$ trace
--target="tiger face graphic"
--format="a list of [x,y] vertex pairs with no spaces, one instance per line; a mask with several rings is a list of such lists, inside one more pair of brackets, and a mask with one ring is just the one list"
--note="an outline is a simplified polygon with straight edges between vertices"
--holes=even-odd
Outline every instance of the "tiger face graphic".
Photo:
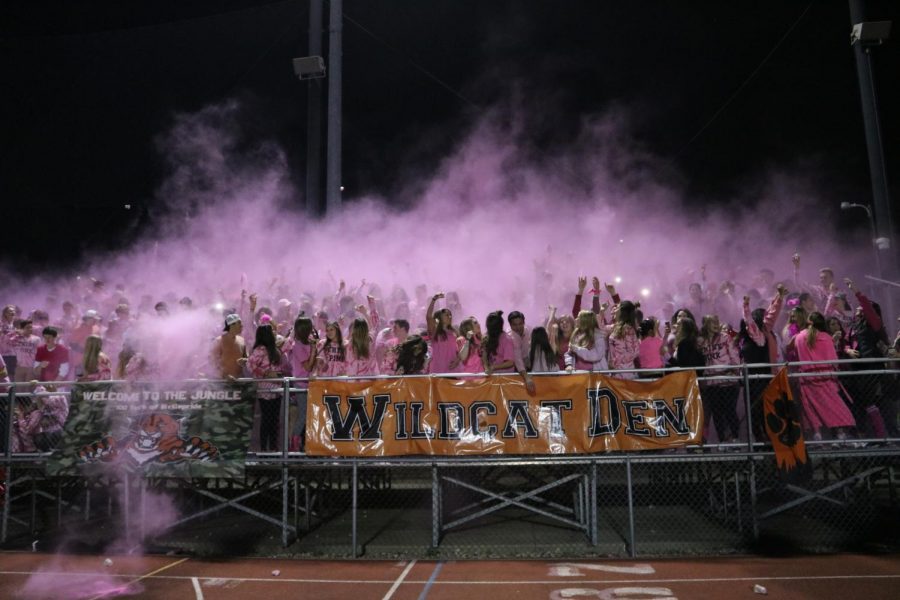
[[154,413],[142,416],[133,430],[128,436],[117,440],[110,435],[79,450],[79,459],[84,463],[101,462],[126,462],[134,466],[141,466],[152,462],[167,463],[188,460],[207,462],[217,460],[219,456],[218,450],[213,444],[198,437],[183,438],[180,434],[181,423],[168,414]]

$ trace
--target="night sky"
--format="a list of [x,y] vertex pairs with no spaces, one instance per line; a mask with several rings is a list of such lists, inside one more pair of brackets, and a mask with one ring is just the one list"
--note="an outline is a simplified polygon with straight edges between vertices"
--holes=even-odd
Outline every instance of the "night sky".
[[[572,142],[584,117],[619,107],[630,111],[636,143],[668,162],[672,177],[700,211],[706,203],[735,196],[768,169],[814,167],[832,213],[841,200],[870,203],[868,165],[846,1],[671,2],[655,1],[344,0],[344,182],[348,198],[372,192],[390,197],[416,173],[427,173],[463,139],[471,124],[493,106],[513,99],[524,110],[536,149],[550,154]],[[246,143],[275,139],[286,151],[298,189],[303,187],[307,85],[294,77],[290,58],[307,55],[308,6],[306,1],[156,0],[152,2],[7,0],[0,9],[3,132],[0,174],[6,235],[0,241],[4,258],[43,267],[75,260],[87,250],[114,249],[152,221],[155,192],[167,173],[154,141],[172,125],[173,116],[232,98],[242,101]],[[892,198],[900,195],[900,101],[899,2],[868,1],[868,20],[895,20],[894,38],[873,53]],[[797,24],[751,80],[742,86],[793,25]],[[846,214],[850,227],[864,227],[864,214]],[[732,96],[731,100],[706,129],[690,141]]]

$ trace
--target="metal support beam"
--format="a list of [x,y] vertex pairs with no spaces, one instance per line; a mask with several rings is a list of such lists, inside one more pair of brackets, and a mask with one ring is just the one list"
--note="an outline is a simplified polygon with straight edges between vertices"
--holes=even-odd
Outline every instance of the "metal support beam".
[[328,62],[327,144],[326,167],[326,213],[335,215],[341,210],[342,147],[342,0],[330,0]]
[[[307,212],[312,216],[320,216],[323,212],[324,206],[321,179],[322,129],[322,110],[323,88],[321,79],[314,78],[307,81],[307,124],[306,189],[305,197]],[[322,0],[310,0],[308,56],[322,56],[323,7]]]
[[[879,112],[872,63],[872,46],[858,40],[852,44],[857,71],[872,189],[874,221],[878,239],[885,242],[875,244],[875,250],[881,257],[880,266],[884,272],[877,275],[882,278],[893,280],[898,277],[897,262],[897,249],[884,155]],[[866,21],[864,0],[849,0],[851,27]],[[883,289],[888,323],[896,317],[893,300],[894,293],[891,288]]]

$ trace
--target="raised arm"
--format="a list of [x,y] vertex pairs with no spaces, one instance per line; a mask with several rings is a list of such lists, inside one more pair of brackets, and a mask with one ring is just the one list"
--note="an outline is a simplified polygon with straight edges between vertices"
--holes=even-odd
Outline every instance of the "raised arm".
[[756,345],[761,347],[765,345],[765,336],[751,316],[750,303],[750,297],[745,295],[743,298],[742,311],[744,321],[747,327],[748,334],[751,339]]
[[883,322],[881,318],[877,313],[874,308],[871,301],[860,291],[855,288],[852,280],[845,278],[845,281],[848,287],[855,295],[860,304],[862,310],[867,323],[872,330],[876,332],[881,330],[883,326]]
[[556,314],[557,308],[551,304],[548,308],[548,315],[544,325],[548,331],[552,324],[556,323]]
[[764,319],[764,324],[771,330],[779,316],[783,305],[784,296],[787,294],[787,290],[781,283],[777,287],[777,292],[766,311]]
[[377,309],[376,300],[371,294],[367,296],[367,302],[369,309],[368,317],[369,319],[370,331],[377,332],[380,325],[380,316]]
[[558,353],[558,340],[559,324],[555,321],[551,323],[547,329],[549,340],[551,347],[555,353]]
[[577,319],[579,311],[581,310],[582,298],[587,283],[587,279],[586,276],[578,276],[578,291],[575,296],[572,311],[573,318]]
[[439,292],[432,297],[426,311],[426,322],[429,338],[433,338],[436,329],[436,325],[434,321],[434,305],[438,299],[444,298],[444,292]]
[[621,301],[620,297],[617,292],[614,285],[606,283],[605,287],[607,291],[610,295],[613,305],[618,305]]

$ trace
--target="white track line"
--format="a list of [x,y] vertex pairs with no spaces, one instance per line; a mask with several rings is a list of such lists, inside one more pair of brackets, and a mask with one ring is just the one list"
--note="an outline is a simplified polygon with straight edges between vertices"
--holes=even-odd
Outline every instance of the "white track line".
[[394,582],[392,586],[385,595],[382,600],[388,600],[392,597],[394,593],[399,587],[407,575],[411,570],[416,563],[416,560],[412,560],[405,568],[399,576]]
[[[125,589],[138,582],[147,578],[151,578],[161,572],[185,562],[191,558],[187,557],[176,561],[172,562],[146,574],[137,576],[131,581],[125,584]],[[98,600],[108,595],[108,591],[91,598],[91,600]]]
[[196,596],[196,600],[204,600],[204,598],[201,587],[199,581],[197,577],[192,577],[191,579]]
[[[900,579],[900,574],[873,574],[869,575],[780,576],[756,576],[709,578],[632,579],[578,579],[577,584],[634,584],[657,583],[702,583],[756,581],[778,581],[859,580]],[[428,580],[403,580],[403,575],[396,580],[307,579],[299,578],[254,578],[226,577],[213,575],[202,576],[149,575],[131,574],[114,574],[115,577],[165,580],[218,579],[228,581],[277,583],[281,582],[337,584],[425,584]],[[572,582],[564,579],[552,580],[499,580],[487,581],[441,580],[435,581],[434,585],[555,585]],[[40,571],[41,575],[112,575],[104,572],[80,572],[66,571],[54,572]],[[29,576],[39,573],[32,571],[0,571],[0,575],[14,575]]]

